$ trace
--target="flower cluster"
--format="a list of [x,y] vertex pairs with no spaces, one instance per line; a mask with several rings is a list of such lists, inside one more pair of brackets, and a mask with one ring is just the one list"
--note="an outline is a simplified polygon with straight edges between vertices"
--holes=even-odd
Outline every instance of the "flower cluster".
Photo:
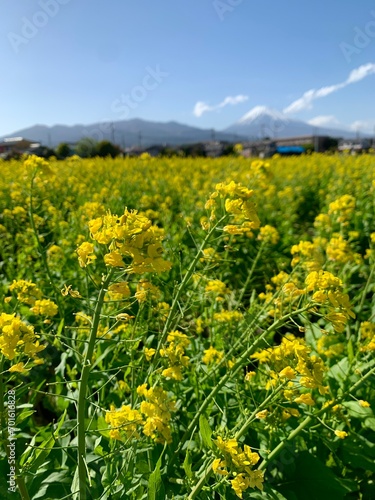
[[119,440],[140,438],[137,428],[144,422],[141,414],[138,410],[134,410],[128,405],[123,405],[120,409],[116,409],[114,405],[111,405],[111,410],[106,412],[105,416],[105,420],[111,427],[110,434],[110,438]]
[[360,254],[353,252],[348,241],[347,241],[340,235],[338,234],[333,236],[327,244],[326,251],[327,256],[329,260],[344,264],[349,262],[353,262],[360,263],[361,259]]
[[223,311],[215,313],[214,314],[214,320],[218,321],[220,323],[224,323],[239,322],[243,320],[243,314],[239,311],[235,311],[223,310]]
[[361,338],[363,345],[361,349],[363,350],[361,351],[375,351],[375,323],[369,322],[370,321],[366,321],[361,323],[360,330]]
[[51,317],[55,316],[58,312],[58,307],[54,302],[49,299],[44,299],[40,300],[36,300],[31,310],[35,315],[39,315],[44,316]]
[[143,384],[137,388],[137,394],[144,397],[146,400],[141,403],[140,410],[141,413],[147,417],[143,425],[143,433],[158,443],[170,443],[172,440],[170,422],[172,417],[171,412],[176,411],[176,407],[174,401],[170,400],[167,393],[160,387],[158,387],[147,389],[147,384]]
[[211,345],[208,349],[204,350],[204,355],[202,358],[202,362],[207,365],[214,364],[219,362],[223,359],[224,355],[224,352],[216,349],[212,346]]
[[314,292],[312,298],[313,301],[326,306],[328,310],[325,319],[331,323],[332,323],[334,330],[339,333],[343,332],[346,324],[349,318],[355,318],[355,314],[352,312],[348,294],[342,293],[342,281],[327,271],[320,270],[319,272],[315,271],[309,274],[306,279],[306,292]]
[[230,293],[230,291],[226,284],[221,281],[221,280],[216,279],[214,280],[209,280],[205,288],[205,292],[216,294],[216,301],[222,301],[224,296]]
[[167,337],[168,344],[160,350],[160,355],[168,360],[168,368],[164,369],[162,373],[164,377],[180,381],[183,378],[182,373],[182,369],[188,366],[189,361],[189,357],[185,355],[185,349],[190,345],[190,341],[186,335],[178,331],[172,331]]
[[336,200],[329,204],[329,209],[328,214],[336,217],[337,222],[344,224],[342,225],[347,225],[350,218],[355,209],[356,200],[353,196],[345,194]]
[[143,278],[138,281],[137,288],[135,295],[135,298],[141,303],[146,301],[147,299],[156,300],[160,299],[162,294],[160,289],[156,286],[152,284],[149,280]]
[[228,183],[220,183],[215,186],[215,191],[211,194],[209,200],[205,203],[205,208],[211,211],[210,216],[211,221],[216,221],[216,212],[219,206],[218,202],[220,199],[224,200],[225,211],[234,217],[235,224],[225,226],[223,230],[230,234],[235,235],[251,233],[251,230],[259,228],[260,222],[256,210],[256,206],[254,202],[249,199],[253,196],[253,191],[238,183],[232,181]]
[[[135,211],[129,211],[125,209],[124,214],[119,217],[108,212],[107,214],[89,221],[89,227],[92,239],[100,244],[108,246],[109,252],[104,255],[104,261],[107,266],[123,268],[130,273],[140,274],[150,272],[163,272],[171,269],[171,263],[162,258],[163,248],[162,249],[163,230],[153,225],[149,219]],[[95,259],[93,245],[84,241],[77,250],[80,264],[83,268]]]
[[263,472],[258,470],[253,470],[252,467],[257,464],[260,458],[257,452],[252,452],[251,448],[246,444],[242,450],[236,439],[230,439],[224,440],[219,436],[215,443],[222,458],[216,458],[213,463],[212,468],[215,473],[224,476],[232,475],[234,477],[229,481],[238,498],[243,498],[242,493],[249,488],[257,488],[263,491]]
[[123,281],[121,282],[112,283],[108,288],[108,296],[110,300],[118,301],[119,300],[123,300],[130,297],[131,293],[128,283]]
[[258,236],[258,240],[263,241],[267,244],[273,245],[277,244],[280,238],[279,231],[278,233],[277,229],[270,225],[265,225],[260,228],[260,231]]
[[12,292],[16,292],[19,302],[29,305],[34,305],[36,300],[41,298],[42,294],[41,290],[37,286],[37,285],[32,282],[24,280],[14,280],[12,284],[10,285],[9,290]]
[[39,335],[35,334],[33,326],[27,324],[14,314],[1,313],[0,318],[0,351],[4,356],[10,360],[12,360],[17,356],[22,354],[32,358],[36,358],[37,353],[45,349],[45,346],[40,344],[38,339]]
[[305,241],[300,241],[300,243],[292,246],[291,253],[293,256],[292,262],[292,266],[295,266],[300,263],[310,272],[313,271],[318,271],[322,266],[324,262],[324,258],[321,246],[322,241],[318,239],[313,242]]
[[31,172],[37,170],[35,169],[39,169],[45,174],[51,174],[52,172],[49,162],[43,158],[40,157],[35,155],[30,155],[24,162],[23,164],[26,169],[26,170]]
[[266,389],[276,386],[280,382],[287,381],[287,387],[284,391],[284,397],[289,401],[293,401],[297,403],[307,403],[308,397],[308,404],[314,404],[310,394],[299,394],[299,387],[310,389],[318,388],[320,394],[325,394],[328,388],[324,386],[324,374],[326,369],[322,359],[315,355],[311,355],[311,349],[306,343],[304,339],[298,338],[291,334],[287,334],[282,340],[280,345],[265,349],[253,354],[251,357],[257,360],[262,364],[267,364],[269,368],[269,379],[266,385]]

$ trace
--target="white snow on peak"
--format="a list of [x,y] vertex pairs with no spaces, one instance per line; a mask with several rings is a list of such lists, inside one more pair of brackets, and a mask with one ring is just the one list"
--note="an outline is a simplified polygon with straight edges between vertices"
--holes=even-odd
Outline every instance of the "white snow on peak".
[[287,120],[286,115],[285,115],[279,111],[269,108],[265,106],[258,105],[253,108],[240,119],[238,123],[250,123],[259,118],[264,117],[268,117],[274,120]]

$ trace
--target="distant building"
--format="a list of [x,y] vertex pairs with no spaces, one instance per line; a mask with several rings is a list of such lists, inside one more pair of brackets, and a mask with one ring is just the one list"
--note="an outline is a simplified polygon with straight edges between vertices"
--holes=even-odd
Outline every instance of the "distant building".
[[275,141],[267,140],[260,140],[256,141],[252,141],[243,143],[243,149],[241,155],[245,157],[270,157],[277,153],[276,152],[277,145]]
[[253,141],[243,143],[243,150],[241,154],[246,157],[270,157],[277,153],[282,154],[301,154],[309,149],[319,152],[327,151],[333,144],[337,144],[336,140],[328,136],[320,136],[309,135],[305,136],[301,136],[275,139],[274,140],[268,139]]
[[144,152],[148,153],[149,155],[153,157],[157,157],[161,155],[165,149],[165,146],[163,145],[154,145],[145,149]]
[[332,146],[332,142],[334,139],[328,136],[308,135],[304,136],[300,136],[287,138],[281,138],[276,141],[278,146],[312,146],[315,152],[324,152],[328,150]]
[[12,138],[5,138],[0,144],[0,154],[3,158],[5,157],[9,157],[17,155],[21,155],[29,151],[30,149],[35,148],[40,146],[40,144],[28,140],[21,137],[16,137]]
[[134,146],[130,147],[127,147],[125,150],[126,155],[132,157],[139,156],[146,151],[145,150],[145,149],[139,146]]
[[367,139],[363,138],[365,139],[348,140],[344,140],[340,141],[338,148],[339,152],[348,152],[352,154],[356,154],[364,152],[368,152],[371,146],[371,139]]
[[277,146],[276,151],[277,154],[284,155],[300,155],[306,153],[306,148],[303,146],[290,145],[292,146]]
[[206,154],[207,157],[220,157],[223,153],[225,146],[224,144],[218,141],[210,141],[212,142],[204,143],[204,150]]

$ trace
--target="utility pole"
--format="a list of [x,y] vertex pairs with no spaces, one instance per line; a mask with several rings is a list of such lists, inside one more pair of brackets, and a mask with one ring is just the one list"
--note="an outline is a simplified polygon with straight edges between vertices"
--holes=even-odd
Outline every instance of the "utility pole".
[[318,129],[317,127],[313,127],[313,138],[314,152],[319,152],[320,148],[319,146]]
[[112,121],[110,125],[111,135],[111,140],[112,144],[115,144],[115,131],[113,122]]

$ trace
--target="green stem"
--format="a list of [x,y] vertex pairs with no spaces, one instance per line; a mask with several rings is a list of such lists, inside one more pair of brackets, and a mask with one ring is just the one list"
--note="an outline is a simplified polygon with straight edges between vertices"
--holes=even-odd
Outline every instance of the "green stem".
[[[10,458],[9,449],[6,443],[7,440],[5,434],[6,425],[5,414],[4,396],[6,387],[5,386],[3,378],[4,360],[4,356],[0,355],[0,412],[1,434],[1,441],[7,455],[8,459],[8,464]],[[30,499],[23,476],[20,475],[18,464],[16,462],[15,466],[17,487],[22,500],[30,500]]]
[[242,369],[244,362],[257,348],[267,335],[282,325],[293,316],[301,314],[313,306],[310,305],[285,315],[274,323],[258,337],[254,341],[241,355],[237,360],[233,366],[222,378],[212,390],[210,394],[205,399],[190,423],[185,433],[180,441],[179,445],[174,455],[171,460],[172,463],[181,450],[186,440],[187,440],[198,424],[200,416],[204,413],[211,402],[224,385],[229,381],[229,379],[236,375],[239,370]]
[[179,301],[183,291],[191,278],[195,270],[197,264],[205,247],[210,239],[212,235],[218,226],[227,216],[223,216],[218,222],[216,222],[207,234],[200,247],[195,257],[188,268],[188,269],[181,282],[178,286],[167,318],[161,335],[159,340],[155,354],[149,368],[148,373],[148,377],[154,371],[154,367],[160,351],[161,347],[165,341],[166,337],[168,333],[178,307]]
[[271,393],[252,413],[242,426],[239,431],[235,434],[234,439],[239,440],[243,436],[250,426],[252,422],[256,419],[256,415],[270,404],[275,397],[285,386],[287,382],[284,382]]
[[[256,408],[245,422],[238,432],[235,434],[234,439],[238,440],[247,430],[256,417],[257,413],[267,407],[268,405],[275,397],[284,387],[286,383],[283,383],[273,392]],[[200,478],[198,482],[188,496],[187,500],[192,500],[197,497],[200,492],[202,488],[211,476],[213,472],[212,468],[213,458],[208,465],[204,474]]]
[[279,443],[262,462],[259,467],[259,470],[264,470],[287,445],[289,443],[305,428],[315,419],[326,413],[329,409],[338,404],[348,395],[354,392],[359,387],[363,384],[365,380],[375,373],[375,368],[373,368],[365,375],[338,398],[325,407],[321,409],[315,413],[306,417],[304,421],[294,430],[289,434],[287,438]]
[[250,282],[255,269],[261,255],[264,247],[265,245],[264,241],[262,241],[256,256],[252,264],[252,266],[249,272],[245,282],[241,290],[237,303],[236,307],[239,307],[246,292],[246,290]]
[[87,496],[86,487],[86,446],[85,437],[86,429],[85,425],[86,409],[86,397],[88,386],[89,377],[91,369],[98,328],[99,327],[101,311],[103,306],[105,294],[113,274],[113,270],[111,270],[103,282],[99,294],[94,312],[92,325],[89,338],[88,345],[84,358],[82,366],[82,372],[80,381],[77,408],[77,423],[78,445],[78,465],[79,487],[79,496],[80,500],[86,500]]
[[33,196],[33,191],[34,181],[37,171],[36,169],[32,176],[30,186],[30,191],[29,214],[30,224],[34,234],[37,245],[38,251],[42,260],[44,268],[46,272],[49,282],[53,289],[55,300],[59,310],[59,314],[60,318],[64,318],[64,311],[62,306],[60,293],[55,284],[52,276],[46,256],[46,252],[41,244],[39,239],[39,235],[37,229],[35,225],[34,217]]
[[[289,443],[304,429],[315,419],[317,419],[331,408],[341,402],[345,396],[352,393],[362,385],[366,379],[370,377],[375,372],[375,368],[373,368],[341,396],[314,414],[307,416],[299,426],[289,434],[287,438],[279,443],[271,452],[266,459],[263,460],[259,467],[259,470],[264,470],[287,445]],[[284,387],[284,384],[277,388],[277,390],[267,397],[264,401],[250,416],[234,437],[237,440],[243,435],[256,417],[256,414],[268,405],[279,391]],[[189,495],[187,500],[192,500],[196,498],[204,485],[213,473],[212,468],[213,459],[209,465],[208,465],[205,473],[201,477]]]
[[360,314],[362,311],[366,297],[367,292],[369,287],[372,282],[372,278],[375,270],[375,264],[373,265],[372,265],[369,277],[365,285],[364,289],[362,293],[361,300],[358,309],[357,314],[357,318],[359,318]]
[[[243,348],[254,326],[267,308],[267,304],[262,307],[262,308],[251,320],[247,327],[241,335],[229,349],[226,353],[224,357],[205,375],[201,378],[199,382],[201,386],[211,377],[216,375],[229,359],[236,353],[239,348]],[[280,295],[280,290],[273,295],[273,299],[275,299]],[[185,390],[185,394],[187,394],[193,390],[193,388],[189,388]]]

